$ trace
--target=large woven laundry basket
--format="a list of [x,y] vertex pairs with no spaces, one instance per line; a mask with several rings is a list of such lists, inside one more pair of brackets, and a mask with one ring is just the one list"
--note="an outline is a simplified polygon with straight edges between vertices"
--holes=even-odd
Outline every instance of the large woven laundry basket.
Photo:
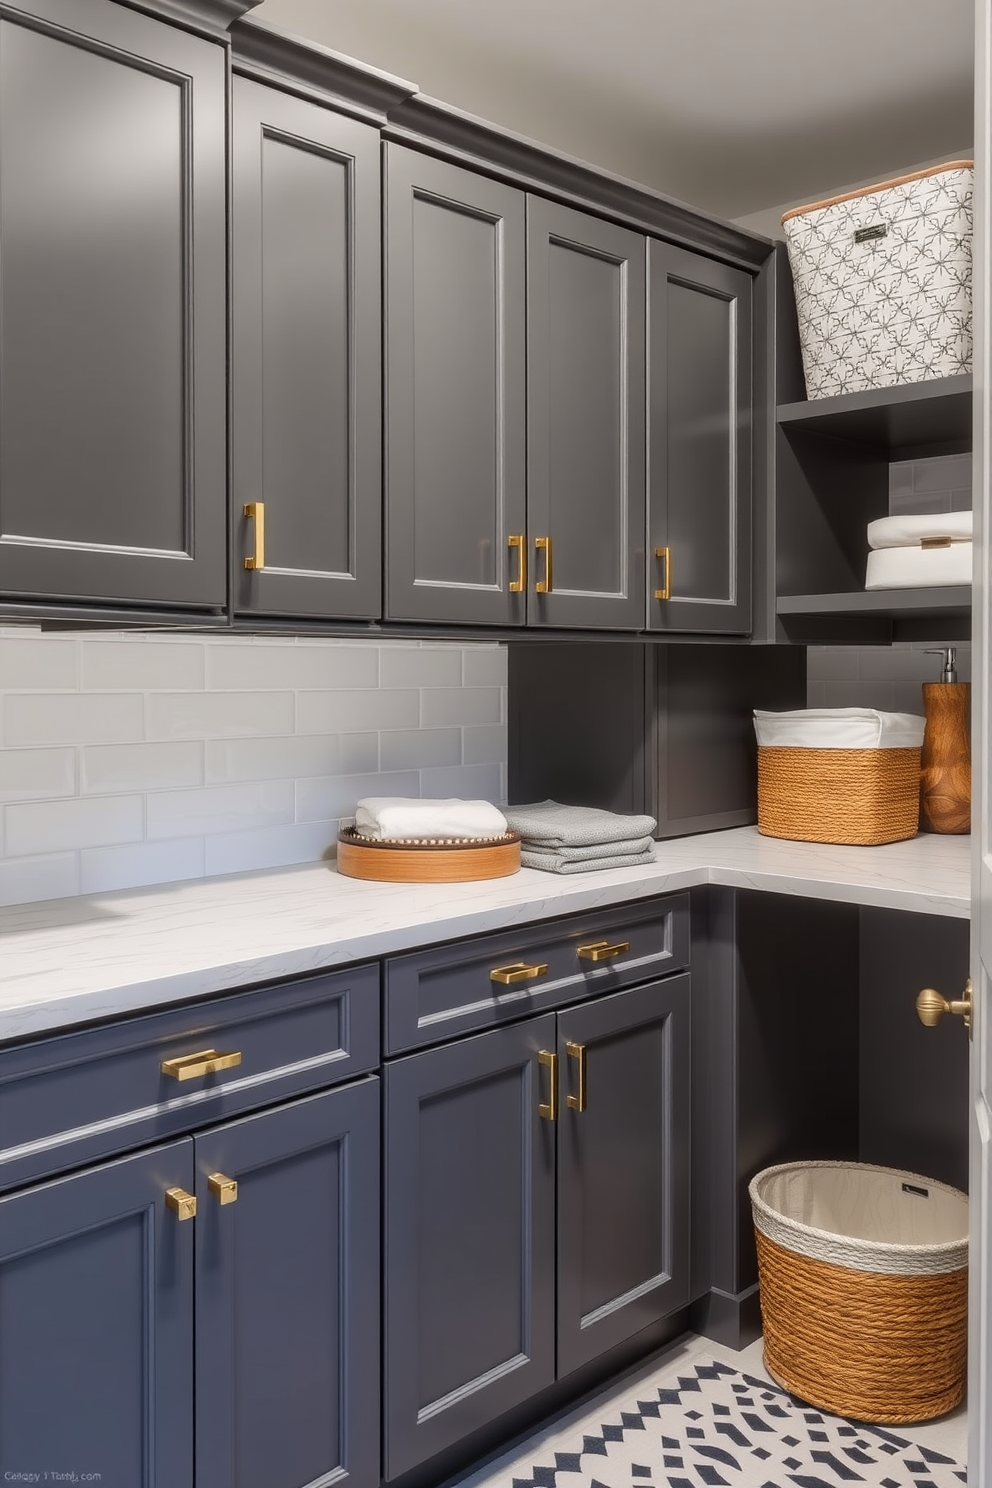
[[792,210],[782,218],[793,276],[808,399],[953,375],[971,370],[972,161],[956,161]]
[[809,709],[778,713],[755,711],[755,728],[758,742],[757,823],[761,835],[800,841],[850,845],[879,845],[914,837],[918,831],[922,744],[925,720],[914,715],[883,713],[869,709]]
[[956,1408],[964,1395],[967,1347],[968,1199],[959,1191],[924,1177],[871,1165],[833,1162],[780,1165],[757,1174],[750,1187],[757,1246],[765,1364],[771,1377],[793,1394],[819,1408],[859,1420],[894,1425],[925,1421]]

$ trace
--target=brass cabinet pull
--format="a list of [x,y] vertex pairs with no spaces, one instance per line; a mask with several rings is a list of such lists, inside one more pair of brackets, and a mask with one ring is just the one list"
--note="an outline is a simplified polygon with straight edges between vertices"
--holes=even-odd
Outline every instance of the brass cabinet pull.
[[194,1218],[197,1210],[197,1202],[196,1197],[180,1187],[172,1187],[165,1191],[165,1204],[177,1217],[180,1223]]
[[566,1044],[566,1053],[569,1058],[577,1061],[577,1094],[568,1094],[566,1103],[568,1108],[581,1114],[586,1108],[586,1046],[569,1040]]
[[656,600],[666,601],[671,599],[672,579],[672,563],[671,550],[669,546],[655,548],[655,559],[664,560],[665,568],[664,582],[663,586],[655,589],[654,596]]
[[546,1050],[539,1050],[538,1055],[538,1063],[549,1070],[549,1101],[538,1105],[538,1114],[542,1118],[554,1123],[557,1119],[558,1105],[557,1078],[557,1054]]
[[254,519],[254,553],[244,558],[244,568],[249,571],[259,571],[265,568],[265,506],[264,502],[259,501],[243,505],[243,516]]
[[209,1074],[239,1066],[242,1061],[242,1055],[240,1051],[221,1053],[211,1048],[187,1055],[162,1061],[160,1067],[162,1074],[180,1081],[203,1077]]
[[611,943],[606,940],[577,946],[577,955],[581,958],[596,963],[609,960],[630,950],[630,942]]
[[525,535],[510,535],[508,539],[509,547],[518,553],[518,571],[517,578],[509,582],[507,590],[511,593],[525,593],[527,580],[527,544]]
[[544,552],[544,577],[535,584],[536,592],[540,594],[551,594],[553,585],[552,552],[552,540],[550,536],[535,538],[535,545],[538,552]]
[[215,1172],[208,1175],[207,1184],[209,1192],[215,1197],[222,1207],[236,1202],[238,1197],[238,1182],[219,1172]]
[[512,985],[539,978],[547,973],[548,967],[547,963],[530,964],[519,962],[490,970],[490,980],[505,985]]
[[961,1000],[949,1001],[933,988],[925,988],[918,995],[915,1006],[920,1021],[927,1027],[936,1027],[947,1013],[962,1016],[971,1037],[973,1001],[973,982],[968,977]]

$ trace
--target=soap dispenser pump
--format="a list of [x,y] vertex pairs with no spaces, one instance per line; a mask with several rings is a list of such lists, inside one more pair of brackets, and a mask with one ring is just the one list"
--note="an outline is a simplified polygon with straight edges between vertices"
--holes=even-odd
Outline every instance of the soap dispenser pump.
[[970,687],[957,681],[956,648],[949,645],[929,652],[943,657],[941,682],[923,684],[923,701],[926,720],[921,762],[920,824],[923,829],[946,834],[962,834],[970,832],[971,778],[970,733]]

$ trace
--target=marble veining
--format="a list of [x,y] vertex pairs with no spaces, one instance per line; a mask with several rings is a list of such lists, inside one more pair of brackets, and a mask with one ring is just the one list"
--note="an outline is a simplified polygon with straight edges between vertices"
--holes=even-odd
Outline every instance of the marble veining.
[[564,877],[526,869],[506,880],[442,885],[377,884],[347,879],[330,863],[81,898],[36,903],[0,911],[0,1039],[8,1039],[384,955],[425,945],[710,884],[967,918],[970,910],[970,839],[930,836],[876,848],[826,846],[765,839],[750,827],[657,843],[654,864]]

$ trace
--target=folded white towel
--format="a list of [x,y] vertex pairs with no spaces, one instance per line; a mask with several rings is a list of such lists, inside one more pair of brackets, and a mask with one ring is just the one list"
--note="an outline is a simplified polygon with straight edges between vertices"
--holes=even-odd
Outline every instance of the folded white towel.
[[862,708],[812,709],[773,712],[754,710],[754,724],[758,744],[767,747],[821,748],[917,748],[922,745],[925,721],[921,716]]
[[552,800],[506,807],[506,818],[510,828],[520,834],[526,846],[536,845],[542,848],[581,847],[610,843],[629,842],[652,835],[657,824],[654,818],[647,815],[623,815],[596,808],[563,805]]
[[882,549],[919,545],[922,541],[949,538],[953,543],[971,541],[973,537],[973,513],[969,510],[949,513],[921,514],[907,514],[875,520],[868,525],[867,533],[870,549]]
[[883,548],[868,553],[865,590],[970,585],[973,577],[973,542],[955,540],[948,546],[933,548],[914,546]]
[[426,838],[465,839],[500,836],[507,831],[507,820],[498,808],[485,800],[386,798],[363,798],[357,803],[355,825],[360,834],[371,838],[404,840]]

